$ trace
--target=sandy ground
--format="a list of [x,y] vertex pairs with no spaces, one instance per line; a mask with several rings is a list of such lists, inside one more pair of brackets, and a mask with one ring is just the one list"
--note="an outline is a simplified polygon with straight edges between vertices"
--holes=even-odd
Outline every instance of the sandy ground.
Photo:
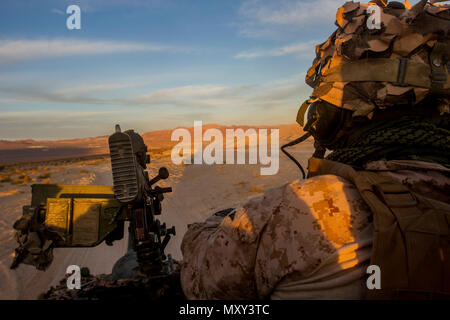
[[[22,180],[23,184],[0,183],[0,299],[36,299],[38,295],[59,282],[64,276],[67,266],[74,264],[89,268],[92,274],[110,273],[113,265],[125,252],[127,247],[127,237],[110,247],[103,244],[95,248],[59,249],[54,250],[54,261],[47,271],[37,271],[33,267],[22,265],[16,270],[9,270],[12,259],[12,254],[16,246],[12,225],[21,214],[22,206],[29,204],[31,197],[30,184],[44,181],[52,183],[67,184],[87,184],[108,185],[112,184],[109,161],[105,160],[90,160],[76,163],[56,164],[43,167],[29,167],[21,168],[31,177],[30,181]],[[158,218],[169,226],[175,225],[177,234],[169,243],[166,253],[171,253],[175,259],[182,259],[180,245],[188,224],[203,220],[214,212],[226,208],[235,207],[249,199],[263,194],[264,190],[284,184],[301,177],[300,170],[280,152],[280,168],[277,175],[261,177],[259,165],[173,165],[168,157],[153,159],[150,170],[150,176],[154,176],[160,166],[167,166],[171,174],[168,180],[158,183],[162,186],[173,186],[173,193],[166,195],[163,204],[163,214]],[[313,152],[312,143],[306,142],[300,147],[292,148],[292,153],[306,167],[306,162]],[[47,172],[43,177],[41,172]]]

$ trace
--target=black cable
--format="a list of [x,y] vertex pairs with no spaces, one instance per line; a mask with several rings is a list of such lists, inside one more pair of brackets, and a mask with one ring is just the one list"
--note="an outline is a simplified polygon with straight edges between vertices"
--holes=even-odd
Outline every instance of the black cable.
[[286,144],[281,147],[281,151],[289,158],[298,166],[302,173],[303,179],[307,178],[306,177],[306,174],[303,168],[299,162],[290,154],[286,151],[285,152],[284,148],[299,144],[300,143],[304,141],[312,135],[311,133],[307,132],[307,133],[300,137]]

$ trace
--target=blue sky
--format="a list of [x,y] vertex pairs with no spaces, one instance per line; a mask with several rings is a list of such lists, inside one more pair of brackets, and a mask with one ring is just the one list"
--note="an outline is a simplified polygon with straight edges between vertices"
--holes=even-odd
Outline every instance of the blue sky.
[[[334,30],[335,11],[344,2],[339,0],[242,0],[177,1],[173,0],[1,0],[0,5],[0,139],[59,139],[106,135],[112,132],[115,123],[120,123],[123,128],[134,128],[139,132],[193,125],[193,120],[201,120],[206,123],[249,125],[294,123],[299,104],[312,92],[304,83],[304,75],[314,56],[314,45],[324,41]],[[81,30],[68,30],[66,26],[66,7],[75,3],[81,7]]]

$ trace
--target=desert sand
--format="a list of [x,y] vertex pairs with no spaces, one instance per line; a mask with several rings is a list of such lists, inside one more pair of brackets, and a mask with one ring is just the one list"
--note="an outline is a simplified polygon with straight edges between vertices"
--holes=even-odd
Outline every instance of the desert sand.
[[[16,270],[9,270],[16,244],[12,225],[21,214],[22,206],[29,204],[31,197],[31,184],[38,183],[81,184],[112,185],[109,157],[102,157],[98,159],[17,164],[4,167],[1,172],[2,178],[0,184],[0,299],[36,299],[38,295],[56,284],[64,277],[67,266],[74,264],[83,267],[88,267],[92,274],[110,273],[114,264],[127,250],[127,236],[110,247],[104,244],[95,248],[55,249],[53,263],[47,271],[38,271],[30,266],[22,265]],[[170,152],[161,147],[160,152],[152,152],[152,162],[149,166],[150,176],[155,176],[159,167],[166,166],[170,173],[169,179],[159,182],[160,187],[171,186],[174,192],[166,195],[163,204],[163,214],[158,218],[169,226],[175,226],[177,234],[168,245],[165,253],[171,253],[175,259],[182,259],[180,245],[188,224],[201,221],[218,210],[241,205],[249,199],[262,195],[265,190],[285,184],[301,177],[300,170],[285,156],[280,151],[280,166],[278,174],[271,176],[260,176],[260,165],[174,165],[170,158]],[[309,140],[298,146],[291,148],[292,153],[306,169],[307,160],[313,153],[313,141]],[[300,134],[297,125],[280,128],[280,143],[295,138]],[[152,139],[153,151],[158,150],[156,140]]]

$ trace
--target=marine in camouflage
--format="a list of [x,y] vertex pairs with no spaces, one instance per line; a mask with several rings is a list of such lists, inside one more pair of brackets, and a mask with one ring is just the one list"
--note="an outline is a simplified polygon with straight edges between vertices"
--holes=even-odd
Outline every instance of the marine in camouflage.
[[[374,260],[389,271],[385,276],[387,288],[378,298],[385,298],[398,292],[419,289],[424,294],[447,293],[450,287],[448,281],[425,286],[422,281],[448,278],[449,231],[450,217],[450,173],[448,169],[450,69],[450,5],[432,1],[421,0],[413,8],[407,0],[403,3],[378,0],[367,3],[347,2],[338,9],[336,17],[337,30],[323,44],[316,46],[316,57],[306,76],[306,83],[314,89],[310,99],[301,106],[296,120],[315,140],[316,152],[310,162],[310,179],[303,181],[296,181],[266,192],[263,197],[254,199],[224,217],[222,213],[190,226],[182,242],[183,262],[181,269],[182,286],[187,299],[348,299],[374,298],[366,291],[367,267]],[[370,28],[367,23],[369,18],[368,8],[376,4],[380,13],[379,28]],[[417,276],[417,270],[432,270],[435,277]],[[324,169],[314,171],[311,166],[321,163]],[[323,161],[326,149],[335,151]],[[437,262],[427,269],[427,261]],[[411,233],[402,238],[402,231]]]
[[[370,261],[373,233],[372,213],[353,184],[343,178],[333,175],[321,175],[302,182],[297,180],[284,186],[267,191],[264,196],[251,200],[225,217],[214,215],[202,223],[197,223],[190,226],[182,242],[183,261],[181,269],[181,280],[184,294],[189,299],[361,299],[365,297],[367,276],[366,271]],[[366,169],[388,176],[417,192],[447,203],[450,189],[449,169],[437,164],[407,161],[378,161],[367,164]]]

